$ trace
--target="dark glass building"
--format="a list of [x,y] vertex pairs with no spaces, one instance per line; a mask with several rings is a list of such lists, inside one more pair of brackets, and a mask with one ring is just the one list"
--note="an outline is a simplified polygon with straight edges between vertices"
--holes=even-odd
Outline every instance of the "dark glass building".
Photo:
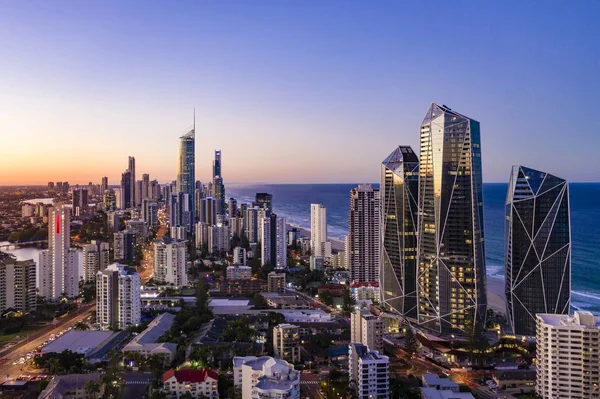
[[257,206],[263,209],[265,209],[269,212],[272,212],[272,194],[266,193],[256,193],[255,197],[255,201],[252,206]]
[[128,170],[122,174],[121,185],[121,209],[127,209],[132,207],[131,200],[131,192],[130,188],[131,182],[131,177],[130,179],[131,174]]
[[569,198],[568,184],[565,180],[549,174],[522,166],[513,166],[506,201],[505,236],[505,287],[508,321],[515,335],[536,336],[536,313],[568,314],[570,310],[571,288],[571,248]]
[[180,138],[179,154],[177,174],[176,189],[178,193],[188,194],[186,198],[188,202],[184,208],[189,212],[191,212],[192,217],[188,217],[185,226],[188,231],[193,231],[194,218],[193,215],[195,208],[194,204],[195,178],[195,126]]
[[381,269],[380,274],[382,298],[383,303],[396,312],[406,317],[411,321],[417,321],[417,234],[419,163],[418,157],[409,146],[399,146],[383,161],[381,169],[380,196],[381,211],[380,220],[382,242],[381,255]]
[[419,252],[418,293],[419,300],[418,321],[421,326],[441,335],[468,335],[485,326],[487,306],[485,263],[482,176],[479,122],[458,113],[445,106],[433,103],[429,108],[420,128],[421,140],[419,174]]

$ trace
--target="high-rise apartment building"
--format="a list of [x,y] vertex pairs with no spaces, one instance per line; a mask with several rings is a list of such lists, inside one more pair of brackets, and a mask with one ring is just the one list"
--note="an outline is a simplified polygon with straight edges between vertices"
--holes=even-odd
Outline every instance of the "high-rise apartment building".
[[230,247],[230,239],[229,230],[228,226],[221,223],[217,224],[217,225],[209,227],[208,236],[208,249],[209,253],[218,253],[225,252],[229,251]]
[[233,264],[236,265],[246,265],[247,257],[246,249],[242,247],[235,247],[233,251]]
[[145,199],[151,198],[150,197],[150,183],[149,174],[143,174],[142,177],[142,182],[141,191],[140,202],[141,202]]
[[242,399],[300,399],[300,373],[294,369],[294,366],[283,360],[265,356],[259,357],[250,356],[246,357],[234,357],[233,361],[234,381],[234,387],[241,389]]
[[247,208],[244,214],[244,226],[246,238],[247,238],[249,243],[256,243],[259,241],[258,230],[258,225],[260,221],[258,218],[258,214],[259,208],[257,207],[253,207],[251,208]]
[[383,336],[384,328],[383,321],[377,316],[372,314],[368,309],[364,308],[365,309],[355,309],[351,314],[351,342],[356,343],[361,343],[367,346],[370,350],[383,351]]
[[227,206],[227,211],[228,217],[229,219],[238,217],[238,211],[237,200],[234,198],[229,198]]
[[100,325],[101,329],[108,330],[123,330],[133,326],[139,325],[141,320],[141,310],[140,277],[138,273],[128,271],[125,265],[115,263],[110,265],[106,269],[97,272],[96,279],[96,287],[97,297],[96,301],[97,309],[97,321]]
[[133,263],[136,259],[136,235],[130,230],[122,230],[124,231],[115,232],[113,236],[114,236],[114,259],[128,263]]
[[91,282],[95,281],[97,273],[105,269],[109,264],[109,244],[105,242],[94,240],[93,239],[90,244],[83,245],[82,259],[83,269],[83,278],[85,282]]
[[132,207],[131,192],[131,172],[125,171],[122,175],[120,190],[120,209],[127,209]]
[[13,309],[20,312],[27,313],[37,310],[37,297],[36,284],[37,268],[36,263],[32,260],[18,261],[14,256],[0,252],[0,313],[4,313],[8,309]]
[[536,344],[537,362],[536,391],[537,397],[544,399],[581,399],[600,398],[600,344],[600,318],[587,311],[575,311],[573,318],[564,314],[536,314],[537,325]]
[[272,194],[266,193],[256,193],[255,197],[255,201],[253,202],[253,206],[256,206],[261,208],[267,210],[269,213],[273,211],[272,202],[272,198],[273,198]]
[[101,180],[100,194],[104,194],[106,190],[108,190],[109,187],[108,182],[108,177],[104,176]]
[[389,382],[389,358],[380,354],[378,351],[371,350],[365,345],[358,343],[349,343],[349,372],[350,386],[354,387],[358,398],[367,398],[390,399]]
[[222,169],[221,150],[215,150],[215,158],[213,162],[213,183],[214,197],[216,201],[216,210],[217,214],[222,215],[226,214],[225,197],[225,188],[223,182]]
[[142,180],[139,180],[135,182],[135,202],[134,200],[135,207],[139,207],[141,206],[142,198],[143,184]]
[[358,282],[370,282],[379,281],[380,237],[379,215],[380,194],[379,190],[374,188],[368,184],[362,184],[350,191],[349,232],[348,232],[350,247],[350,261],[349,268],[351,281]]
[[136,180],[135,167],[135,158],[129,155],[128,162],[128,167],[127,171],[129,172],[129,207],[133,208],[137,202],[137,199],[135,195]]
[[325,207],[320,204],[311,204],[311,236],[310,238],[311,254],[315,256],[331,257],[330,246],[329,249],[329,254],[327,247],[327,212]]
[[79,270],[76,251],[70,248],[70,209],[62,204],[57,204],[49,210],[48,223],[48,249],[40,252],[39,268],[40,272],[39,281],[39,294],[49,300],[55,300],[65,294],[69,297],[76,297],[79,293]]
[[550,174],[522,166],[513,166],[507,196],[505,218],[505,288],[508,320],[514,334],[519,335],[534,336],[536,332],[536,322],[535,315],[540,313],[569,314],[571,298],[571,249],[569,195],[568,182]]
[[194,121],[194,125],[187,133],[180,137],[179,155],[178,160],[177,179],[176,189],[178,193],[188,194],[186,198],[187,204],[186,208],[189,213],[190,211],[192,216],[187,220],[185,226],[188,231],[192,231],[194,223],[193,213],[195,209],[194,202],[195,178],[195,119]]
[[83,216],[83,215],[87,214],[88,208],[88,195],[89,193],[87,188],[77,188],[72,191],[73,203],[73,208],[74,216],[79,217]]
[[217,222],[217,200],[212,197],[201,198],[201,204],[200,208],[199,221],[206,223],[211,226],[215,225]]
[[287,267],[286,219],[275,214],[270,214],[270,216],[266,216],[260,220],[262,220],[262,226],[261,231],[262,235],[261,240],[261,247],[262,265],[270,263],[277,269],[282,269]]
[[420,126],[421,140],[419,171],[419,222],[418,320],[421,326],[442,335],[455,334],[464,335],[485,325],[487,308],[485,262],[480,127],[479,122],[462,115],[445,106],[431,104]]
[[290,324],[285,323],[277,325],[273,329],[273,353],[275,358],[281,359],[291,363],[297,363],[301,362],[300,327]]
[[173,239],[168,237],[164,237],[155,241],[154,252],[154,279],[160,283],[170,283],[176,286],[183,286],[187,285],[186,251],[186,241]]
[[380,216],[381,238],[381,261],[380,277],[382,302],[392,310],[404,316],[413,321],[417,321],[417,236],[419,165],[418,157],[409,146],[398,146],[383,162],[381,168],[380,196],[381,212]]

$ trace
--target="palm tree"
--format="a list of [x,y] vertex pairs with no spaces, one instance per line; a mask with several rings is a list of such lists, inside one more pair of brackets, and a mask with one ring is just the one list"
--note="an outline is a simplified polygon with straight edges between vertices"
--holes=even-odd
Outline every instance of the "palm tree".
[[85,384],[84,387],[85,391],[95,399],[96,398],[96,394],[100,392],[100,384],[92,380],[88,380]]
[[77,322],[73,327],[74,330],[81,330],[79,331],[89,330],[90,327],[86,324],[80,321],[81,322]]

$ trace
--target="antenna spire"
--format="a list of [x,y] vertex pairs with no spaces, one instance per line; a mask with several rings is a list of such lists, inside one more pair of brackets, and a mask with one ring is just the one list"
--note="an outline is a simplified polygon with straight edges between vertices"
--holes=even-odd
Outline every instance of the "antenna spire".
[[195,121],[195,108],[194,106],[193,113],[193,123],[194,135],[195,133],[195,126],[196,128]]

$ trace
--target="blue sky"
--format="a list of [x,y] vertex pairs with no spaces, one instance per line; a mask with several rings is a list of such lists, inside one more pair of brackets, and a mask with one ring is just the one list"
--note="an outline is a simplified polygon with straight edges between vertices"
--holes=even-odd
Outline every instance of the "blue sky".
[[214,148],[223,150],[223,173],[227,182],[373,182],[379,179],[379,164],[398,144],[408,144],[418,151],[418,126],[430,102],[439,102],[481,122],[484,181],[507,181],[511,164],[524,164],[576,181],[600,181],[600,122],[595,112],[600,85],[600,3],[593,1],[564,2],[388,1],[194,1],[40,1],[0,2],[0,184],[43,183],[49,180],[95,181],[106,174],[113,184],[127,166],[127,155],[136,156],[138,174],[146,172],[163,183],[175,178],[178,136],[192,123],[192,107],[197,109],[197,179],[209,178]]

